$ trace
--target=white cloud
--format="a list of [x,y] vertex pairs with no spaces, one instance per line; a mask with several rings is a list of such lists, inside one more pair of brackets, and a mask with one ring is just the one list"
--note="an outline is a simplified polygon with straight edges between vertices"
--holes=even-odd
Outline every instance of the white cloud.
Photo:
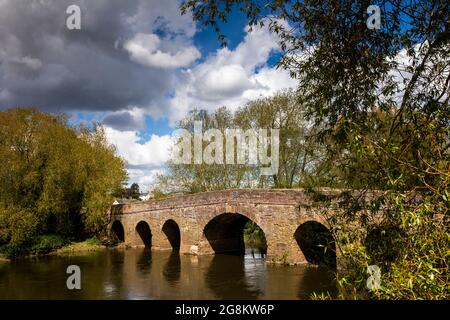
[[234,96],[240,95],[244,91],[252,86],[248,76],[243,66],[236,64],[225,65],[213,70],[209,70],[200,80],[201,85],[197,87],[197,93],[202,99],[215,101]]
[[129,183],[135,182],[139,184],[141,191],[146,191],[155,180],[157,174],[161,173],[170,157],[170,150],[173,144],[172,136],[166,135],[160,136],[153,134],[148,141],[142,142],[137,131],[119,131],[109,127],[105,126],[105,131],[108,142],[116,146],[118,154],[127,162],[127,169],[129,176]]
[[42,67],[42,63],[41,60],[27,56],[23,57],[17,57],[13,59],[12,60],[12,61],[17,63],[22,64],[33,70],[38,70]]
[[[209,110],[225,105],[231,108],[241,106],[252,99],[273,94],[279,90],[296,85],[296,81],[292,80],[287,72],[267,66],[267,60],[273,52],[278,50],[277,36],[273,34],[265,27],[246,34],[241,43],[233,50],[226,48],[219,49],[204,61],[189,69],[185,69],[178,72],[175,94],[168,100],[169,110],[166,110],[171,123],[182,118],[190,109],[197,107]],[[161,173],[170,157],[170,149],[173,144],[171,136],[167,135],[159,136],[154,134],[146,141],[141,141],[138,130],[142,128],[120,130],[112,128],[108,123],[105,129],[108,141],[116,145],[118,152],[127,162],[130,182],[137,182],[141,187],[148,186],[154,181],[156,174]],[[188,45],[180,45],[179,43],[189,44],[187,37],[176,39],[163,39],[154,34],[137,33],[134,37],[124,43],[124,49],[128,51],[132,60],[147,66],[157,66],[167,68],[175,68],[187,66],[195,61],[200,55],[195,47]],[[145,110],[145,114],[134,108],[131,113],[122,111],[110,114],[109,121],[111,125],[121,119],[120,123],[128,121],[134,125],[152,110]]]
[[150,139],[147,141],[142,143],[137,131],[119,131],[105,126],[105,131],[108,141],[116,146],[118,151],[118,154],[125,159],[130,167],[153,168],[162,167],[169,160],[170,154],[170,148],[172,144],[172,140],[171,136],[167,135],[160,136],[152,134]]
[[288,72],[267,66],[267,61],[272,53],[279,50],[278,37],[266,27],[254,29],[252,32],[248,32],[240,44],[233,50],[226,48],[218,49],[216,53],[211,55],[203,62],[190,69],[184,70],[179,76],[174,95],[169,103],[168,115],[171,125],[182,118],[193,108],[199,108],[211,111],[219,107],[224,106],[234,109],[245,104],[250,100],[263,96],[269,96],[282,89],[295,87],[297,82],[289,76]]
[[161,169],[152,169],[148,170],[144,169],[128,169],[129,179],[131,183],[130,184],[135,182],[139,184],[140,190],[142,192],[149,191],[151,188],[156,179],[157,175],[163,172],[163,170]]
[[[130,53],[130,59],[141,64],[152,67],[169,68],[176,68],[188,66],[201,56],[199,51],[193,45],[184,46],[180,44],[181,50],[173,52],[168,51],[164,53],[162,50],[163,44],[160,38],[155,34],[151,34],[137,33],[133,38],[124,43],[124,48]],[[172,42],[171,47],[174,47]]]
[[[393,97],[389,96],[385,98],[393,98],[399,105],[402,101],[404,92],[413,75],[410,68],[414,69],[421,65],[428,51],[428,41],[420,44],[416,44],[411,50],[401,49],[393,59],[386,59],[390,62],[392,61],[396,63],[396,67],[391,70],[389,74],[397,84],[398,88]],[[448,67],[438,76],[433,73],[437,71],[433,66],[443,57],[433,57],[433,55],[426,61],[424,71],[418,78],[413,91],[415,95],[426,94],[432,94],[432,92],[443,92],[446,88],[446,81],[450,72],[450,68]],[[444,94],[441,98],[442,103],[448,95]],[[380,88],[383,84],[382,82],[379,86]]]
[[288,72],[284,70],[271,67],[264,67],[259,70],[259,72],[254,74],[250,78],[250,80],[253,84],[253,88],[248,89],[243,93],[242,98],[246,100],[253,100],[258,98],[262,96],[268,96],[273,95],[277,92],[283,89],[290,88],[294,88],[298,83],[296,80],[291,78]]

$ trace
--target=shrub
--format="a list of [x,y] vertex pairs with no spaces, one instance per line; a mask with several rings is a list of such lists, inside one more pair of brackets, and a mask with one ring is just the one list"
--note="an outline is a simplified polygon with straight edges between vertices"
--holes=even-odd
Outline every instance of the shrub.
[[86,240],[86,244],[90,246],[98,246],[102,245],[100,240],[96,237],[91,237],[93,238],[90,238]]
[[48,235],[43,235],[39,236],[34,244],[31,249],[32,252],[36,254],[43,254],[48,253],[57,249],[60,248],[66,244],[66,240],[62,237],[58,235],[50,234]]
[[5,207],[1,205],[0,210],[0,241],[5,244],[2,249],[3,253],[10,258],[29,252],[29,245],[31,244],[36,232],[38,224],[38,220],[31,210],[12,206]]

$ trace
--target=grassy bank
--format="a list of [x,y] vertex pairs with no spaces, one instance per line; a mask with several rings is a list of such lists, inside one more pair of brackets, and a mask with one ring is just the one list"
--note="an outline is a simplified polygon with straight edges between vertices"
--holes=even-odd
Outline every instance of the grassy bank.
[[0,247],[0,261],[9,261],[10,259],[14,259],[18,257],[28,257],[59,254],[63,255],[78,252],[83,252],[96,251],[105,248],[99,239],[95,237],[89,238],[83,241],[74,241],[70,239],[66,239],[57,235],[49,234],[51,235],[44,235],[40,236],[30,245],[26,251],[22,251],[20,255],[16,255],[14,251],[10,251],[9,247],[5,245]]
[[82,242],[73,242],[56,250],[55,254],[67,255],[65,254],[70,254],[78,252],[86,252],[97,251],[105,248],[105,247],[97,238],[93,237]]

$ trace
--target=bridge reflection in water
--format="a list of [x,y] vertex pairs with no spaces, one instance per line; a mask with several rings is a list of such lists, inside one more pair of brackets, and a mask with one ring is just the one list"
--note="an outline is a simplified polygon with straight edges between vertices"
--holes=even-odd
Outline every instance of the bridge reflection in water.
[[[289,267],[267,264],[264,256],[252,249],[247,249],[245,255],[218,254],[209,256],[180,255],[177,251],[154,251],[142,248],[110,249],[95,253],[68,257],[48,257],[37,260],[24,260],[17,264],[0,264],[0,299],[308,299],[313,291],[318,293],[326,291],[336,295],[336,286],[327,271],[318,267],[304,266]],[[70,291],[66,289],[66,267],[71,264],[78,264],[82,272],[82,291]]]

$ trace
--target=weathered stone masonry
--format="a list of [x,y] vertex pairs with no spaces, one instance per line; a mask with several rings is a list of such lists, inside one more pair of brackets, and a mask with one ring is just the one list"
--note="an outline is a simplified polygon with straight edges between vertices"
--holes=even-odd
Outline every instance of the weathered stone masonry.
[[202,255],[210,254],[238,249],[242,242],[242,228],[248,218],[257,224],[264,231],[267,243],[267,260],[271,262],[282,262],[296,264],[308,262],[294,236],[298,227],[309,221],[315,221],[327,227],[326,221],[319,214],[298,204],[309,204],[309,198],[303,190],[297,189],[268,190],[258,189],[240,189],[185,195],[159,200],[115,206],[111,207],[111,228],[115,221],[120,221],[123,227],[125,244],[132,246],[144,245],[145,239],[136,227],[142,221],[149,225],[151,233],[151,245],[153,249],[172,249],[177,240],[177,225],[179,229],[179,253]]

